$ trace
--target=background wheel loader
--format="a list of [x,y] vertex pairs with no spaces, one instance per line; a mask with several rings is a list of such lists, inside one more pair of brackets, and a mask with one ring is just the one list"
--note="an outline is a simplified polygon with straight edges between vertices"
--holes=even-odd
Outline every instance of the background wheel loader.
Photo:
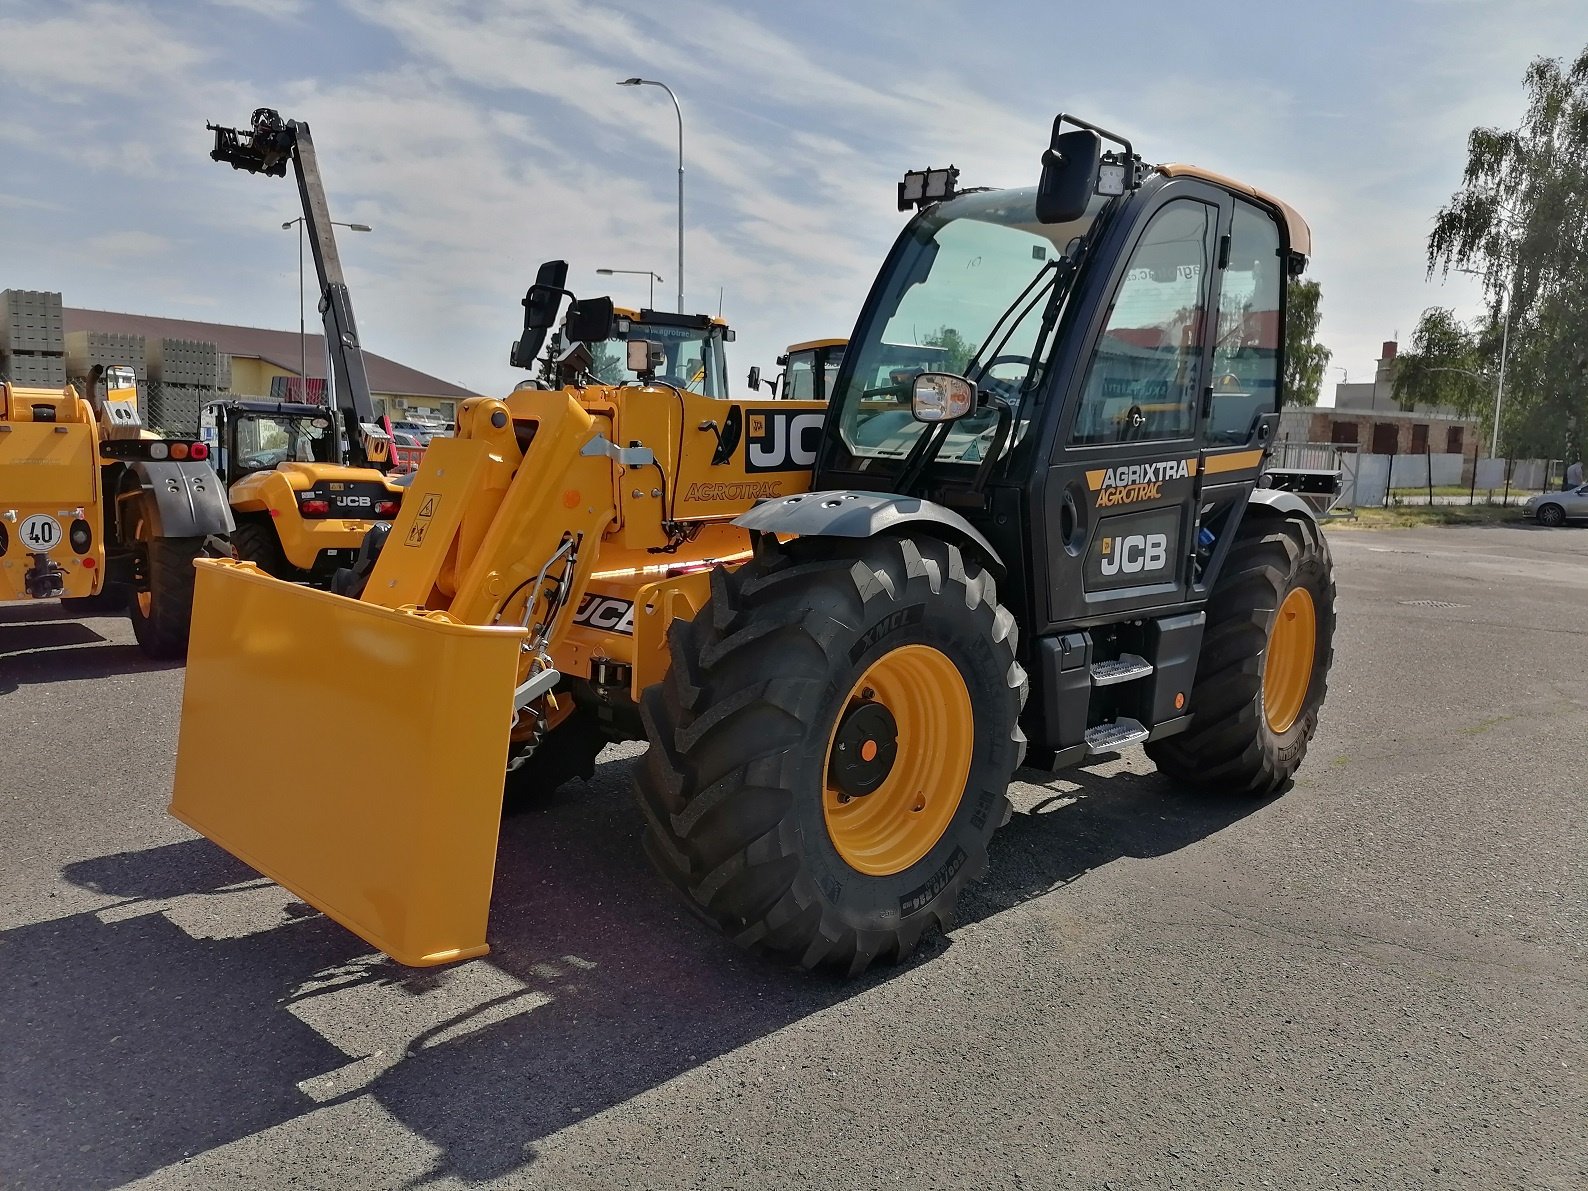
[[[1314,733],[1332,656],[1334,589],[1328,548],[1305,504],[1260,479],[1281,399],[1285,291],[1311,251],[1308,227],[1284,202],[1220,175],[1180,164],[1147,168],[1120,137],[1060,115],[1035,188],[956,192],[953,169],[906,174],[898,197],[914,214],[883,264],[853,332],[829,402],[710,400],[661,382],[651,344],[628,342],[634,384],[523,390],[463,404],[456,437],[431,444],[395,525],[339,595],[279,583],[248,564],[201,561],[172,813],[404,963],[433,964],[484,953],[504,767],[510,754],[547,788],[587,763],[587,741],[629,736],[650,741],[637,781],[649,853],[666,880],[735,942],[804,966],[852,972],[909,954],[926,932],[950,927],[960,892],[986,868],[988,840],[1010,813],[1006,789],[1021,764],[1052,770],[1140,742],[1173,777],[1221,796],[1263,796],[1285,788]],[[242,771],[218,789],[205,754],[238,698],[337,710],[302,725],[293,772]],[[530,291],[515,362],[532,362],[565,297],[566,264],[549,262]],[[339,727],[375,720],[415,747],[402,775],[376,776]],[[973,350],[956,374],[922,366],[916,330],[952,327]],[[563,324],[570,343],[610,338],[611,301],[574,301]],[[1233,372],[1241,384],[1228,394],[1210,381]]]
[[237,400],[210,404],[201,413],[201,431],[228,486],[228,497],[236,522],[231,552],[277,577],[325,586],[338,568],[353,564],[364,536],[375,523],[390,523],[401,504],[405,488],[385,474],[392,462],[391,439],[377,423],[359,339],[308,124],[283,120],[273,109],[256,109],[247,131],[208,124],[215,137],[211,158],[248,172],[281,178],[292,163],[320,289],[320,306],[330,358],[334,410],[304,404]]
[[221,484],[207,461],[207,445],[200,441],[153,438],[142,430],[132,369],[116,367],[90,378],[90,400],[69,385],[59,389],[28,388],[0,380],[0,600],[59,599],[83,612],[127,611],[141,648],[155,658],[180,658],[187,648],[195,575],[192,565],[209,535],[228,533],[233,527]]

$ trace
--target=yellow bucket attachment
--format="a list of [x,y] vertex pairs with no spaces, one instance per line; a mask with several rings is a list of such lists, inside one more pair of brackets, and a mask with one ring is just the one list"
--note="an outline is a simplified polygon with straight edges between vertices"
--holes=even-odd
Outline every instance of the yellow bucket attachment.
[[423,967],[483,955],[522,629],[459,625],[437,615],[395,610],[274,580],[245,563],[199,560],[171,814],[403,964]]

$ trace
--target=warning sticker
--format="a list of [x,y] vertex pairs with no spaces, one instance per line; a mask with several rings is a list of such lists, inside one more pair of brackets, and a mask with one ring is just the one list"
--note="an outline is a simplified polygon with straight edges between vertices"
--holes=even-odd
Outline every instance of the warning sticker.
[[423,497],[414,522],[407,534],[404,542],[404,546],[417,547],[422,545],[431,523],[440,506],[441,494],[429,493]]

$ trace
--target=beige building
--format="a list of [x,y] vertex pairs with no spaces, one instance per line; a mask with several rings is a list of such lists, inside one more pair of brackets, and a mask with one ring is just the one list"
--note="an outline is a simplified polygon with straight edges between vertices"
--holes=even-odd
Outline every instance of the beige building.
[[[230,356],[230,392],[239,396],[270,398],[274,378],[298,378],[304,354],[307,359],[306,375],[311,381],[325,378],[325,354],[322,334],[310,334],[302,344],[296,332],[68,307],[64,309],[65,332],[86,331],[142,336],[150,342],[165,339],[214,343],[220,353]],[[376,411],[398,419],[419,417],[428,420],[455,421],[457,402],[474,394],[464,388],[366,350],[363,354]]]
[[1447,454],[1465,456],[1470,461],[1486,450],[1477,420],[1446,407],[1418,405],[1403,411],[1394,399],[1394,368],[1399,345],[1394,341],[1385,341],[1371,382],[1336,384],[1334,407],[1291,407],[1282,412],[1279,441],[1325,443],[1352,446],[1362,453],[1393,455]]

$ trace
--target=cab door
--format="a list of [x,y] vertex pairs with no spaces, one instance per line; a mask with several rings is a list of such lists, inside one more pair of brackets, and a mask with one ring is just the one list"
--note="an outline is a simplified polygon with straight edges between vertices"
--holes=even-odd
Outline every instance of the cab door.
[[1223,556],[1221,538],[1231,537],[1261,468],[1267,443],[1277,423],[1282,369],[1284,262],[1279,226],[1273,213],[1237,197],[1232,200],[1233,213],[1212,334],[1212,371],[1202,413],[1198,503],[1208,565],[1193,577],[1193,591],[1200,595],[1212,583]]
[[1203,413],[1210,382],[1213,318],[1218,303],[1220,250],[1231,213],[1230,196],[1210,186],[1185,180],[1162,186],[1136,221],[1134,239],[1114,269],[1108,299],[1093,318],[1088,349],[1072,373],[1044,491],[1049,625],[1117,618],[1122,612],[1171,606],[1186,600],[1192,585]]

